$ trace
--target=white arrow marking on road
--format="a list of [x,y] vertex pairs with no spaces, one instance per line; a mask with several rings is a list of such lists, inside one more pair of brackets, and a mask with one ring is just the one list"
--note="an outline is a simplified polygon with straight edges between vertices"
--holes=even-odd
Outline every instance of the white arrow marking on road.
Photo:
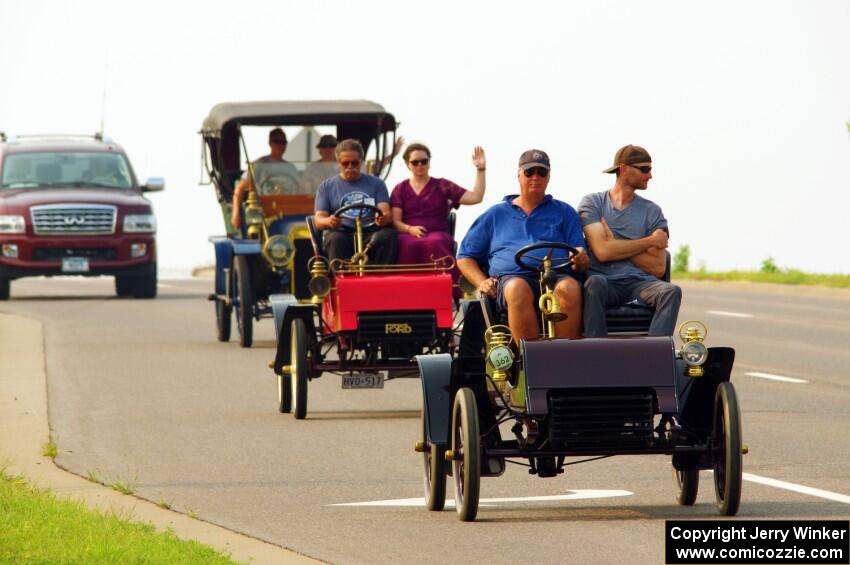
[[747,473],[742,473],[745,480],[765,485],[826,499],[847,504],[850,504],[850,496],[819,489],[778,480],[767,477],[763,477]]
[[730,312],[726,311],[714,310],[708,310],[707,313],[716,315],[721,316],[731,317],[738,318],[753,318],[753,315],[744,313]]
[[766,373],[758,372],[747,372],[746,375],[748,376],[770,380],[799,384],[808,383],[809,381],[803,379],[788,377]]
[[[609,490],[585,489],[569,491],[572,494],[524,497],[494,498],[480,499],[481,505],[492,505],[498,503],[523,502],[540,502],[604,498],[633,495],[634,493],[624,490]],[[425,498],[408,498],[404,499],[397,499],[363,502],[333,504],[329,506],[349,506],[396,507],[419,507],[425,505]],[[454,500],[449,499],[445,501],[447,507],[454,506]]]

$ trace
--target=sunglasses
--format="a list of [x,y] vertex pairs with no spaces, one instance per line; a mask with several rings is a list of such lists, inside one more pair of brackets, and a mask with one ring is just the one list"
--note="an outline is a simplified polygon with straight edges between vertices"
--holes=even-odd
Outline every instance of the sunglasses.
[[273,139],[275,140],[271,140],[270,143],[276,145],[286,145],[288,141],[279,139]]
[[651,172],[652,168],[651,166],[642,166],[628,165],[638,170],[642,173],[644,174],[648,174]]
[[548,169],[541,167],[531,167],[531,168],[523,170],[523,173],[528,179],[536,174],[540,177],[543,178],[547,177],[549,173]]
[[339,163],[341,167],[346,168],[359,168],[362,161],[358,160],[351,160],[349,161],[340,161]]
[[409,163],[414,166],[426,165],[430,162],[428,158],[423,158],[425,159],[418,159],[410,160]]

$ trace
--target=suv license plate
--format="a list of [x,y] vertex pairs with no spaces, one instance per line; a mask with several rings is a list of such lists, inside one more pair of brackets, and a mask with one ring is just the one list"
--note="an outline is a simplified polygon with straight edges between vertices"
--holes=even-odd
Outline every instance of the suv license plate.
[[89,262],[88,258],[82,257],[67,257],[62,259],[62,272],[67,273],[74,273],[89,272]]
[[384,377],[382,374],[368,373],[358,373],[360,374],[343,375],[342,380],[342,389],[368,389],[372,388],[381,389],[384,387]]

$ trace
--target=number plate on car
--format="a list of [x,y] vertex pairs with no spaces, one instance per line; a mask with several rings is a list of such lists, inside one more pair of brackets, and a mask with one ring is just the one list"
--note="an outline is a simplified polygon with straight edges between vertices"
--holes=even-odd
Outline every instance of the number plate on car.
[[89,262],[88,258],[82,257],[66,257],[62,259],[62,272],[69,273],[89,272]]
[[358,373],[360,374],[343,375],[342,380],[342,389],[362,389],[377,388],[379,389],[384,387],[384,377],[382,374],[368,373]]

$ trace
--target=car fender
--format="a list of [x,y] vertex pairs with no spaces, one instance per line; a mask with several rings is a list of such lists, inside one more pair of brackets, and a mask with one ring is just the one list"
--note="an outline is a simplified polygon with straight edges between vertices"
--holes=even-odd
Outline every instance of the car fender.
[[225,295],[227,286],[224,269],[232,269],[233,248],[230,240],[225,236],[213,236],[208,239],[214,245],[215,257],[215,293],[219,295]]
[[300,304],[292,294],[278,294],[270,296],[277,339],[276,355],[272,365],[275,374],[282,374],[283,366],[290,364],[290,331],[292,320],[298,318],[303,319],[309,336],[315,336],[314,314],[317,306],[310,304]]
[[685,382],[680,393],[680,417],[683,422],[692,428],[699,429],[709,433],[713,424],[713,411],[716,391],[719,384],[730,380],[735,357],[735,349],[726,347],[710,347],[708,351],[708,357],[702,367],[705,373],[702,377],[692,377],[682,376]]
[[423,393],[423,407],[427,440],[432,443],[442,446],[448,446],[451,415],[451,385],[452,357],[448,354],[436,354],[432,355],[419,355],[415,357],[418,364]]

